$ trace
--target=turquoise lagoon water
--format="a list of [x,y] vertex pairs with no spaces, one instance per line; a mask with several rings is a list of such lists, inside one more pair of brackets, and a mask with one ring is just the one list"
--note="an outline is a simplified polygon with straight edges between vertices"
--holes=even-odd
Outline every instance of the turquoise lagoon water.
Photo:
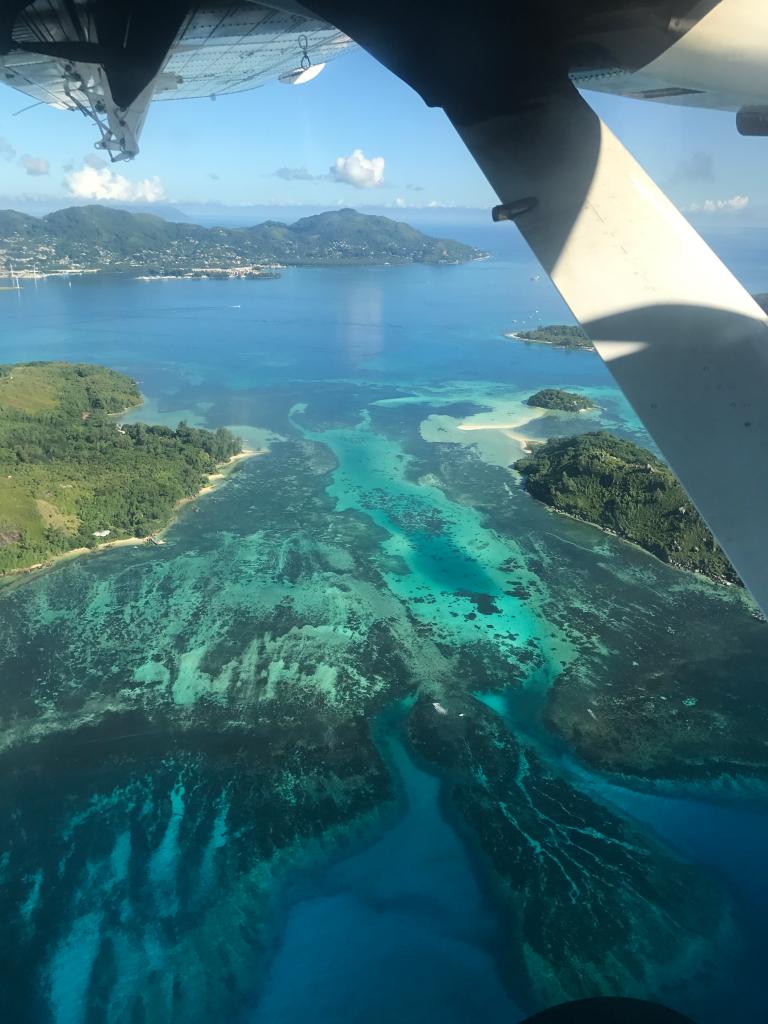
[[[650,443],[596,356],[509,343],[501,331],[568,316],[532,261],[522,256],[450,268],[419,267],[291,271],[265,282],[87,280],[47,281],[3,298],[0,360],[67,359],[102,362],[136,376],[148,401],[134,419],[232,426],[269,454],[247,461],[224,487],[184,511],[162,548],[117,549],[66,564],[0,592],[0,677],[3,681],[2,972],[13,1021],[64,1024],[212,1019],[248,1022],[510,1021],[574,989],[561,960],[595,913],[622,921],[612,949],[583,956],[583,991],[631,990],[664,998],[702,1020],[758,1021],[768,1014],[761,973],[760,939],[768,898],[762,863],[768,819],[759,789],[729,777],[646,780],[634,787],[582,765],[544,721],[550,687],[562,672],[587,666],[598,686],[644,668],[657,677],[693,659],[703,673],[733,656],[750,687],[764,669],[768,638],[743,596],[676,573],[626,545],[534,506],[505,467],[521,455],[519,439],[604,427]],[[460,778],[408,730],[408,709],[419,696],[449,725],[483,704],[576,800],[587,793],[596,818],[576,825],[521,773],[502,801],[509,823],[527,816],[558,841],[527,830],[527,858],[502,879],[482,827],[461,812]],[[521,402],[532,389],[563,384],[587,390],[601,407],[594,416],[533,418]],[[728,910],[716,929],[683,908],[676,865],[685,865],[692,903],[713,888]],[[645,892],[629,873],[618,900],[603,883],[617,867],[610,850],[632,849],[657,888]],[[569,948],[553,933],[534,939],[544,908],[560,905]],[[593,845],[579,858],[569,844],[574,828]],[[554,862],[570,886],[562,891],[543,869]],[[670,677],[669,713],[681,702]]]

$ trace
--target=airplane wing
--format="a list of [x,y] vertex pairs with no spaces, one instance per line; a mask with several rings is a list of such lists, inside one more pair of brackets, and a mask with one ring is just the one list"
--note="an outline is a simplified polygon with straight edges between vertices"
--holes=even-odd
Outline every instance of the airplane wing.
[[97,145],[115,160],[132,158],[138,153],[140,133],[151,102],[216,96],[253,89],[279,78],[294,85],[311,79],[328,62],[355,45],[347,35],[290,0],[230,3],[223,0],[166,0],[162,4],[149,0],[8,0],[0,14],[0,75],[5,82],[34,100],[65,110],[80,111],[95,122],[101,137]]
[[616,380],[758,603],[768,609],[768,319],[753,299],[575,90],[568,89],[523,112],[457,129],[549,276],[593,342]]

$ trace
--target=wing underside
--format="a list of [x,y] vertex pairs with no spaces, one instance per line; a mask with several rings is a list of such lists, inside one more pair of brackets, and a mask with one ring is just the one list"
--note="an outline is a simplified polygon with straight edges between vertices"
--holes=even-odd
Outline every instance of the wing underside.
[[81,0],[17,0],[17,10],[6,26],[5,53],[0,55],[0,74],[5,82],[37,102],[83,113],[96,122],[102,135],[99,145],[116,159],[133,157],[138,151],[138,139],[149,104],[153,101],[213,97],[253,89],[311,66],[323,65],[354,45],[350,38],[330,24],[288,0],[273,3],[169,0],[160,17],[151,3],[92,4]]

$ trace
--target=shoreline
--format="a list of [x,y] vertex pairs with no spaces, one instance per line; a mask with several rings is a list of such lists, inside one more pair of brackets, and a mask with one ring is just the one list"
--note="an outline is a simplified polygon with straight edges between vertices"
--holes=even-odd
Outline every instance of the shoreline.
[[334,260],[256,265],[257,273],[241,273],[241,266],[207,268],[211,273],[199,273],[200,267],[179,274],[147,273],[147,267],[104,267],[39,270],[35,272],[24,269],[13,274],[0,270],[0,281],[17,279],[20,283],[18,287],[14,285],[0,286],[2,291],[19,291],[32,284],[48,279],[68,281],[86,277],[118,277],[142,282],[170,280],[278,280],[284,271],[292,269],[331,269],[335,268],[409,266],[423,265],[434,266],[451,266],[464,265],[492,259],[492,254],[481,252],[465,259],[424,261],[415,259],[361,260]]
[[143,545],[164,545],[163,536],[176,522],[183,507],[216,490],[226,481],[237,464],[245,459],[267,454],[269,449],[245,449],[229,458],[226,462],[218,464],[215,470],[206,477],[207,482],[193,495],[185,496],[176,502],[169,522],[153,533],[143,537],[123,537],[105,541],[92,547],[78,547],[54,556],[44,562],[8,570],[0,573],[0,589],[4,589],[14,582],[20,582],[25,576],[53,568],[63,562],[89,554],[94,554],[116,548]]
[[513,331],[504,331],[501,336],[507,340],[512,340],[519,341],[525,344],[536,345],[560,350],[569,351],[597,352],[593,344],[585,345],[574,345],[560,344],[556,342],[523,337],[519,334]]
[[741,581],[732,581],[723,577],[710,575],[702,571],[684,566],[664,559],[648,548],[638,542],[592,520],[567,511],[536,498],[526,489],[526,493],[533,499],[553,513],[594,528],[604,534],[631,546],[656,562],[676,571],[704,581],[709,585],[714,585],[720,587],[735,588],[736,592],[748,593]]
[[265,448],[258,449],[245,449],[229,458],[226,462],[219,464],[214,472],[207,475],[207,482],[200,488],[196,494],[179,499],[174,508],[173,516],[169,523],[147,538],[143,538],[143,541],[150,543],[159,539],[162,544],[162,537],[169,528],[176,522],[178,515],[185,506],[208,494],[213,493],[226,481],[237,464],[245,459],[268,454],[269,449]]

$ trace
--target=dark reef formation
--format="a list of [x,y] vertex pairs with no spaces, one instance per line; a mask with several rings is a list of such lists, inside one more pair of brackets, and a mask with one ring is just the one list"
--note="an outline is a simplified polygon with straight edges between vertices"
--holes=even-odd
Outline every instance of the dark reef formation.
[[[708,644],[698,651],[666,641],[654,648],[649,629],[646,643],[636,649],[637,659],[628,663],[625,656],[607,655],[597,675],[592,657],[566,669],[555,682],[546,702],[545,723],[571,750],[597,770],[650,779],[703,780],[719,775],[768,779],[768,744],[765,733],[765,694],[768,672],[764,662],[756,661],[753,647],[742,637],[732,637],[728,654],[719,653]],[[759,639],[764,624],[755,622],[754,639]]]
[[[296,863],[315,844],[330,853],[369,831],[393,797],[389,776],[362,720],[332,723],[274,724],[219,731],[167,729],[130,714],[108,715],[96,726],[83,728],[67,740],[57,736],[26,750],[24,757],[2,758],[2,801],[17,811],[3,824],[2,977],[5,1019],[20,1023],[48,1020],[46,979],[59,999],[95,938],[96,947],[84,997],[96,1020],[99,1006],[125,1021],[182,1020],[192,1022],[234,1017],[241,1010],[241,998],[258,984],[253,965],[264,964],[276,938],[271,926],[278,881],[289,880]],[[141,963],[145,948],[163,949],[163,967],[119,984],[128,963]],[[68,933],[79,943],[68,956],[52,952]],[[52,963],[45,980],[29,968],[47,959]]]
[[[3,594],[0,636],[2,784],[6,804],[19,808],[0,822],[4,926],[0,973],[16,1021],[68,987],[71,948],[91,953],[87,1005],[130,1021],[202,1023],[215,1015],[235,1017],[260,983],[254,972],[275,945],[276,898],[298,869],[324,863],[374,834],[398,811],[399,788],[378,741],[383,718],[441,783],[442,804],[500,907],[505,978],[531,1009],[572,995],[619,992],[659,996],[675,978],[685,982],[723,955],[731,917],[730,895],[703,867],[686,864],[648,830],[631,823],[564,766],[564,750],[604,770],[677,781],[768,766],[763,732],[765,625],[748,615],[740,592],[709,586],[569,518],[543,543],[550,515],[516,486],[511,470],[483,462],[469,445],[424,442],[417,425],[432,412],[463,416],[482,409],[475,403],[372,403],[400,396],[391,389],[338,383],[314,391],[305,411],[286,416],[302,395],[263,391],[264,423],[288,435],[177,523],[164,547],[118,550],[56,569]],[[727,682],[717,654],[732,631],[737,670]],[[396,453],[382,472],[370,455],[386,438]],[[488,706],[503,696],[515,713],[499,714]],[[218,422],[239,422],[220,408]],[[261,395],[237,394],[255,406]]]
[[494,713],[476,702],[454,701],[440,714],[427,699],[419,700],[409,718],[408,735],[415,751],[443,780],[445,798],[495,879],[495,891],[507,907],[510,929],[519,935],[534,1002],[552,1003],[602,992],[627,995],[662,989],[681,974],[705,967],[709,950],[700,936],[717,934],[728,927],[728,907],[715,881],[680,861],[606,806],[598,803],[549,769],[533,750],[520,742]]

